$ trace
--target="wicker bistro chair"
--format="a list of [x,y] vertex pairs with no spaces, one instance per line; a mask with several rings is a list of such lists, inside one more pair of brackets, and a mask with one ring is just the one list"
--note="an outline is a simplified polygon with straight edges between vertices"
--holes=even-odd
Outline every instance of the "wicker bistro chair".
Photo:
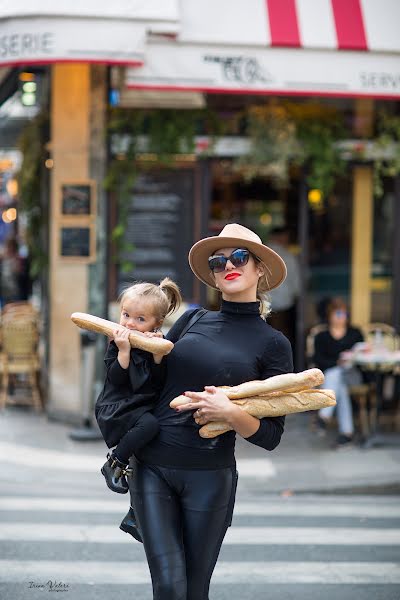
[[37,321],[30,316],[23,315],[18,316],[14,315],[13,318],[4,318],[1,325],[2,339],[1,365],[2,377],[2,387],[0,395],[0,408],[3,408],[7,403],[14,404],[17,402],[9,396],[9,390],[10,376],[26,375],[25,376],[31,389],[31,397],[30,402],[37,410],[43,410],[43,404],[38,383],[40,368],[40,361],[38,351],[38,343],[39,337]]
[[7,313],[11,311],[24,313],[29,314],[33,313],[36,314],[36,309],[31,302],[28,302],[24,300],[21,300],[17,302],[9,302],[3,306],[2,313],[3,317]]
[[[376,402],[376,398],[372,393],[371,385],[367,383],[361,383],[363,384],[349,386],[349,391],[351,399],[356,405],[358,409],[359,425],[362,438],[365,439],[370,435],[370,428],[369,423],[370,421],[368,412],[370,406],[372,410],[376,410],[374,406]],[[311,328],[306,339],[306,349],[307,361],[309,368],[313,367],[314,347],[315,338],[317,334],[323,331],[326,331],[328,327],[326,324],[319,324]]]

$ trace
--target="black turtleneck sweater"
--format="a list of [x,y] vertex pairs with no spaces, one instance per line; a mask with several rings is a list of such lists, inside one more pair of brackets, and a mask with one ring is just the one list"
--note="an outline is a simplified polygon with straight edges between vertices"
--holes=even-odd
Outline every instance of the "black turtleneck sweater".
[[[223,301],[219,312],[208,312],[197,321],[180,340],[179,334],[194,311],[187,311],[173,326],[166,337],[175,343],[173,350],[166,358],[166,377],[160,398],[152,412],[158,418],[160,433],[136,455],[140,460],[146,463],[179,468],[207,469],[224,468],[235,464],[234,450],[236,431],[231,431],[211,439],[202,439],[198,432],[200,427],[194,420],[192,411],[177,413],[168,406],[172,399],[186,391],[202,391],[206,385],[237,385],[246,381],[262,379],[293,371],[292,353],[290,343],[282,333],[274,329],[260,317],[258,302],[242,303]],[[279,444],[284,427],[284,417],[261,418],[259,430],[245,440],[271,451]]]

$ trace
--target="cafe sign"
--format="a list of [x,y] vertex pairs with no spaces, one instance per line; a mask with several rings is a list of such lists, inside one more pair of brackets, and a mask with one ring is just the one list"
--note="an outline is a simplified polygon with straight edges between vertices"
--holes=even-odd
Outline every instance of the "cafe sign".
[[279,94],[289,95],[358,96],[393,98],[400,98],[400,63],[398,54],[381,54],[370,52],[323,50],[315,50],[300,48],[256,48],[240,47],[228,49],[217,46],[208,46],[161,42],[152,42],[147,45],[145,65],[134,69],[128,68],[126,72],[126,86],[132,89],[187,90],[214,93]]

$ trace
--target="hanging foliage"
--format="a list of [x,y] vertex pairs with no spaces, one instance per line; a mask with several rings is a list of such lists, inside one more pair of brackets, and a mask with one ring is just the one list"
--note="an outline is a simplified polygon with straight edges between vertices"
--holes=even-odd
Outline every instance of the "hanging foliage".
[[[110,111],[109,132],[112,147],[114,141],[118,148],[110,163],[105,181],[106,189],[115,193],[118,200],[118,222],[111,234],[116,253],[115,260],[119,261],[120,269],[124,272],[132,271],[132,261],[125,258],[133,249],[132,244],[126,242],[124,235],[131,193],[138,173],[138,157],[145,155],[153,155],[151,165],[172,166],[178,162],[182,154],[192,154],[195,149],[195,136],[205,132],[212,140],[217,134],[221,134],[221,123],[213,112],[207,109],[191,110],[170,110],[166,109],[148,110],[131,110],[115,108]],[[146,163],[140,162],[141,173],[146,167]]]
[[289,183],[291,166],[305,166],[308,185],[322,190],[326,196],[330,193],[338,176],[344,172],[345,164],[335,144],[338,140],[344,138],[344,129],[340,114],[336,110],[322,105],[311,103],[298,104],[287,102],[271,101],[263,105],[251,106],[247,111],[248,133],[251,143],[249,153],[236,161],[236,168],[242,172],[244,176],[251,179],[257,176],[269,176],[278,188],[288,187]]
[[40,206],[43,195],[41,188],[43,181],[42,177],[44,165],[47,155],[46,144],[48,140],[49,116],[47,110],[43,110],[26,125],[18,141],[18,148],[21,152],[23,157],[21,168],[17,176],[19,187],[20,207],[27,219],[27,242],[30,260],[30,275],[34,280],[48,265],[48,255],[46,242],[48,226],[48,208]]
[[385,111],[381,111],[378,116],[377,129],[377,136],[375,140],[375,152],[377,157],[374,161],[374,194],[378,197],[382,197],[384,192],[383,181],[384,177],[395,177],[400,175],[400,115],[390,115]]

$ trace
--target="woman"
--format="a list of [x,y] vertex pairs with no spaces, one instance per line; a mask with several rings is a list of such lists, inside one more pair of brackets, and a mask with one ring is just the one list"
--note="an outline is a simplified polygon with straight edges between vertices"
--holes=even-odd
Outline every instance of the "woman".
[[[279,285],[286,276],[286,265],[276,253],[264,245],[255,233],[237,224],[228,224],[218,236],[204,239],[194,244],[189,254],[189,263],[194,273],[202,282],[222,292],[221,311],[204,313],[179,340],[180,334],[194,313],[189,311],[174,324],[167,337],[176,344],[166,360],[166,380],[154,413],[161,429],[157,437],[140,450],[132,464],[134,474],[130,480],[131,494],[151,574],[155,600],[207,600],[210,581],[226,531],[231,521],[235,496],[237,476],[234,449],[236,432],[252,444],[271,450],[279,444],[284,427],[284,417],[257,419],[244,412],[214,386],[236,385],[246,381],[266,378],[293,370],[290,342],[265,322],[260,315],[260,305],[265,308],[265,292]],[[227,421],[234,430],[212,439],[202,439],[197,431],[208,421]],[[169,405],[174,398],[184,392],[189,402],[173,411]]]
[[[353,441],[354,430],[351,401],[348,390],[348,383],[351,375],[359,378],[353,383],[361,383],[361,377],[358,371],[353,370],[349,371],[339,364],[341,353],[352,348],[357,343],[364,340],[360,330],[349,325],[347,306],[341,298],[333,298],[327,306],[328,329],[316,335],[314,343],[315,350],[314,359],[315,365],[323,371],[325,376],[324,388],[335,390],[337,404],[336,408],[339,434],[337,440],[337,447],[348,446]],[[323,433],[326,429],[327,423],[332,416],[336,407],[328,407],[320,410],[318,414],[318,424]]]

